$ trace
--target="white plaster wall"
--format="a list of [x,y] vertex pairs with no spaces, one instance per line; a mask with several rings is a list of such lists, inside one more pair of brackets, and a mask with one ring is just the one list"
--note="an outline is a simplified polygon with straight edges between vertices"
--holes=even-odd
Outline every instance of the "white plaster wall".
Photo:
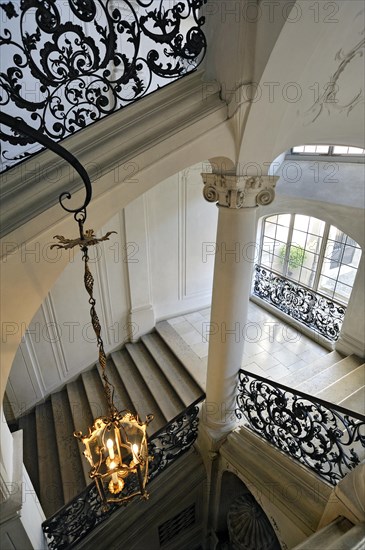
[[215,242],[218,211],[215,205],[203,200],[201,172],[207,171],[208,163],[200,163],[169,178],[147,193],[149,237],[149,245],[151,261],[151,287],[156,319],[160,319],[210,305],[213,275],[214,257],[210,252]]

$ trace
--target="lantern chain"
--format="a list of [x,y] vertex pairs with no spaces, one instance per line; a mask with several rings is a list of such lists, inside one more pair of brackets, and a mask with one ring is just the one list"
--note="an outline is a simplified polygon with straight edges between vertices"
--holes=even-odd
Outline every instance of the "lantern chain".
[[[96,336],[99,353],[98,357],[104,384],[104,392],[111,415],[117,414],[117,410],[114,404],[113,397],[114,399],[114,387],[109,380],[106,373],[107,360],[106,357],[103,340],[101,336],[101,325],[95,308],[96,302],[93,293],[94,279],[89,267],[89,263],[88,246],[84,244],[81,248],[83,254],[82,259],[84,263],[84,282],[85,288],[89,295],[90,315],[93,328]],[[84,236],[83,225],[85,217],[81,216],[77,221],[78,221],[80,232],[80,239],[83,240]]]

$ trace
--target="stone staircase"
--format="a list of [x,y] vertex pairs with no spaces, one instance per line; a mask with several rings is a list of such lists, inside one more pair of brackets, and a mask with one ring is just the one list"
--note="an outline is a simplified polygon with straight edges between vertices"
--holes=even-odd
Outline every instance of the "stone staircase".
[[[17,427],[23,429],[24,447],[24,462],[47,518],[81,492],[90,481],[88,464],[82,454],[82,446],[73,436],[74,430],[86,433],[93,420],[107,412],[99,368],[95,366],[67,384],[17,421]],[[142,337],[139,342],[127,345],[108,356],[108,376],[115,389],[114,401],[118,410],[129,409],[144,419],[147,414],[154,413],[154,421],[148,426],[148,436],[153,435],[186,408],[205,394],[206,365],[166,320],[157,324],[155,331]],[[353,355],[345,357],[336,352],[330,352],[311,364],[277,381],[285,385],[340,405],[356,412],[364,413],[364,389],[365,367],[363,360]]]
[[346,357],[335,351],[333,351],[323,356],[308,366],[304,367],[293,373],[277,380],[282,384],[319,398],[325,400],[361,414],[365,414],[365,364],[363,359],[355,355],[351,355]]
[[[102,381],[99,368],[96,366],[83,373],[18,420],[18,427],[23,430],[24,462],[47,518],[51,516],[61,507],[81,492],[91,480],[88,476],[89,466],[82,454],[83,447],[73,435],[74,430],[86,433],[93,423],[93,419],[107,413]],[[173,353],[168,344],[174,339],[165,323],[160,323],[156,331],[144,336],[137,343],[129,344],[109,356],[107,368],[108,378],[115,388],[115,403],[118,410],[128,409],[138,414],[142,421],[148,413],[154,414],[154,419],[148,427],[148,436],[152,435],[165,426],[171,420],[204,395],[204,388],[200,360],[195,361],[195,355],[186,344],[181,342],[177,356]]]

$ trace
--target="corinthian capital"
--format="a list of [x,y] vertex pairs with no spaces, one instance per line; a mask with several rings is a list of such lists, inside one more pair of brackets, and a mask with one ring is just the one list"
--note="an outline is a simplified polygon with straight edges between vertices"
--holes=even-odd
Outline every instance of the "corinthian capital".
[[235,209],[249,207],[254,207],[260,205],[268,205],[274,200],[275,194],[274,190],[278,177],[276,176],[243,176],[209,173],[201,173],[204,184],[203,194],[206,200],[210,202],[216,202],[221,206]]

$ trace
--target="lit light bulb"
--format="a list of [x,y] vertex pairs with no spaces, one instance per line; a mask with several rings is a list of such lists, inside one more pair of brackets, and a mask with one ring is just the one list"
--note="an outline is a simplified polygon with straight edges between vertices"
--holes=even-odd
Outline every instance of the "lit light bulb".
[[109,452],[109,456],[111,460],[113,460],[115,456],[113,446],[114,448],[114,445],[112,439],[108,439],[107,442],[107,447]]
[[132,447],[132,451],[136,461],[137,459],[138,461],[138,456],[139,448],[137,444],[133,444]]

